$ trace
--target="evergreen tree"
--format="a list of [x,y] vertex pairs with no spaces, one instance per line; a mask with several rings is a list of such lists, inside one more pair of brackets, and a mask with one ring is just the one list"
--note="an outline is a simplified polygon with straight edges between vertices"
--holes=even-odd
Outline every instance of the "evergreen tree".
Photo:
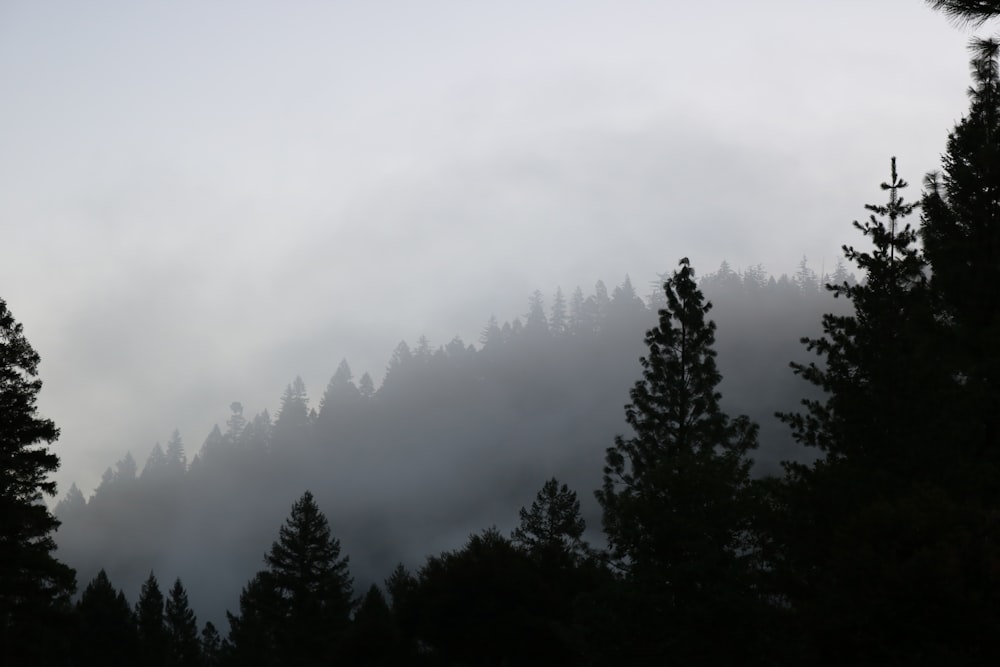
[[279,652],[279,644],[277,636],[285,620],[284,603],[281,594],[273,583],[268,572],[262,571],[255,575],[242,590],[239,599],[239,614],[226,613],[230,628],[228,642],[230,649],[229,656],[231,664],[252,667],[273,667],[286,664]]
[[1000,0],[926,0],[935,9],[941,11],[956,21],[969,23],[973,25],[979,25],[993,18],[1000,16]]
[[954,428],[945,390],[950,382],[947,365],[940,362],[939,323],[923,257],[916,246],[916,231],[902,220],[916,208],[899,195],[906,183],[898,177],[893,158],[889,181],[881,187],[890,194],[887,204],[865,206],[872,214],[866,224],[853,223],[874,246],[866,253],[845,245],[845,257],[864,271],[863,283],[829,285],[835,295],[848,298],[855,308],[852,315],[823,317],[823,337],[803,342],[822,359],[820,363],[792,364],[796,372],[825,393],[820,398],[805,400],[803,413],[781,415],[799,443],[819,448],[824,455],[812,465],[786,463],[786,478],[771,488],[770,505],[778,510],[777,529],[765,531],[764,548],[786,618],[776,625],[787,628],[792,662],[808,660],[817,664],[963,664],[981,657],[977,640],[989,618],[977,586],[962,581],[976,570],[959,564],[975,552],[962,544],[969,523],[947,490],[958,452],[942,456],[941,443],[954,441]]
[[189,606],[187,593],[178,577],[172,587],[165,605],[165,619],[169,649],[167,664],[173,667],[198,667],[201,662],[201,645],[198,635],[197,619]]
[[58,468],[59,458],[47,447],[58,438],[59,431],[52,421],[37,416],[36,402],[42,383],[37,377],[39,357],[24,336],[22,326],[15,321],[4,300],[0,298],[0,662],[7,664],[41,664],[47,660],[54,645],[47,637],[56,632],[69,608],[69,596],[75,591],[75,572],[51,555],[56,546],[51,534],[60,524],[42,501],[43,495],[55,495],[57,485],[47,477]]
[[529,510],[522,507],[519,513],[521,523],[512,533],[512,542],[534,557],[544,562],[574,565],[589,553],[589,547],[582,538],[586,525],[580,514],[580,504],[576,494],[565,484],[559,485],[557,478],[550,478],[538,493]]
[[200,638],[200,649],[202,657],[202,663],[204,667],[217,667],[222,663],[223,657],[223,650],[222,641],[218,632],[214,624],[209,620],[203,627]]
[[705,319],[710,307],[695,284],[693,271],[686,257],[664,286],[668,306],[659,312],[659,326],[646,333],[649,355],[641,359],[643,377],[630,392],[632,402],[626,408],[626,419],[634,432],[633,438],[618,437],[607,453],[603,488],[597,492],[612,558],[624,574],[634,619],[627,630],[632,636],[618,639],[636,653],[622,657],[632,662],[651,661],[658,664],[671,657],[683,662],[735,659],[713,636],[716,624],[744,624],[750,597],[747,550],[750,450],[756,447],[756,427],[745,416],[732,420],[720,410],[717,386],[722,379],[715,365],[714,323]]
[[130,667],[138,662],[135,619],[123,592],[115,590],[103,568],[85,588],[76,606],[79,626],[74,648],[74,653],[80,665],[101,665]]
[[306,389],[302,378],[297,375],[292,384],[288,385],[282,398],[280,410],[274,424],[273,439],[279,446],[302,445],[307,442],[311,424]]
[[1000,61],[1000,41],[993,39],[973,42],[971,109],[949,135],[942,173],[927,177],[921,231],[925,252],[933,268],[931,285],[939,302],[948,335],[940,345],[947,354],[942,361],[950,367],[956,381],[952,385],[956,443],[967,456],[982,456],[990,469],[982,468],[980,472],[994,497],[998,489],[995,481],[1000,464],[1000,350],[996,347],[1000,336]]
[[137,621],[139,648],[142,664],[150,666],[165,665],[168,648],[168,637],[165,623],[164,610],[164,598],[160,590],[155,574],[151,572],[142,586],[139,599],[136,604],[135,614]]
[[[347,557],[340,557],[340,541],[332,537],[327,520],[318,507],[311,493],[307,491],[293,506],[290,517],[280,529],[279,538],[265,557],[267,567],[250,582],[241,597],[241,613],[239,617],[229,616],[233,630],[231,637],[237,655],[257,654],[259,661],[271,656],[287,665],[311,665],[330,661],[339,649],[348,625],[353,603]],[[267,635],[260,635],[260,629],[269,627],[273,633],[273,649],[264,645]]]

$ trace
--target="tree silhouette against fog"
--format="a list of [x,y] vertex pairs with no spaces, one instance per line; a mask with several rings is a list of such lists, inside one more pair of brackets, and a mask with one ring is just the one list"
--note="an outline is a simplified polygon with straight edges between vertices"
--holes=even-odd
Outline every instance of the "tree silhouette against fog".
[[60,524],[42,501],[43,495],[55,495],[57,485],[48,476],[58,468],[59,458],[48,447],[60,434],[53,421],[37,416],[36,400],[42,384],[38,377],[39,356],[24,336],[22,325],[15,321],[4,300],[0,298],[0,657],[5,664],[43,663],[50,658],[56,644],[47,634],[60,626],[69,608],[69,596],[75,591],[75,572],[51,555],[56,546],[52,534]]
[[690,264],[686,258],[664,285],[668,305],[659,314],[659,325],[646,333],[647,355],[640,360],[644,375],[633,387],[625,418],[635,435],[615,437],[615,445],[607,450],[603,488],[596,493],[604,511],[604,526],[611,556],[623,574],[634,623],[619,640],[630,661],[660,664],[671,657],[683,661],[735,658],[746,647],[730,647],[712,639],[714,624],[748,624],[744,615],[750,595],[746,537],[749,521],[750,451],[756,447],[756,426],[746,417],[731,419],[720,409],[717,387],[721,379],[715,363],[715,324],[705,318],[711,307],[698,288]]

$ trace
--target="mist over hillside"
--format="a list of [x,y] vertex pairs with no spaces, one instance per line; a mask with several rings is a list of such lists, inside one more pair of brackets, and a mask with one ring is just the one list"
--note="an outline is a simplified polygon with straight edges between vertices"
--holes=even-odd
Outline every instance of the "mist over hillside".
[[[600,512],[592,492],[599,487],[605,449],[627,428],[622,411],[640,371],[639,358],[645,353],[644,332],[655,324],[663,293],[654,286],[635,287],[629,279],[609,291],[600,280],[591,292],[554,293],[547,301],[538,291],[528,299],[527,313],[507,321],[487,320],[479,341],[433,344],[425,338],[396,346],[378,388],[370,376],[353,377],[348,360],[342,360],[324,391],[308,390],[297,377],[289,384],[274,413],[245,414],[237,400],[198,446],[176,432],[150,452],[129,453],[106,471],[102,483],[88,500],[74,486],[55,509],[63,524],[58,533],[59,554],[87,582],[101,567],[132,597],[152,569],[165,580],[181,577],[189,590],[193,607],[205,618],[222,622],[224,609],[234,609],[240,588],[259,566],[292,502],[307,488],[313,491],[350,560],[357,590],[384,579],[398,562],[417,567],[426,556],[459,546],[471,532],[493,525],[508,533],[545,478],[555,476],[579,492],[591,542],[600,543]],[[803,260],[795,277],[769,278],[759,266],[737,274],[726,264],[700,281],[713,303],[724,406],[731,414],[748,414],[761,426],[761,447],[755,456],[757,473],[776,472],[779,460],[810,456],[792,442],[773,412],[794,408],[807,389],[788,369],[789,360],[807,358],[798,338],[818,332],[821,313],[846,306],[820,289],[823,281],[849,279],[843,269],[820,280]]]

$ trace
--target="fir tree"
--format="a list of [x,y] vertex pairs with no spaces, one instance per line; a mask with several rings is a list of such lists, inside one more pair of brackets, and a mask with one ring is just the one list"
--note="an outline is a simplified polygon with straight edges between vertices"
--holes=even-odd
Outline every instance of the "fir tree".
[[0,298],[0,662],[7,664],[45,663],[52,645],[46,637],[58,628],[62,617],[69,609],[69,597],[75,590],[75,572],[52,556],[56,545],[51,535],[60,524],[42,501],[43,495],[55,495],[56,483],[47,477],[58,468],[59,458],[47,447],[58,438],[59,432],[53,421],[37,416],[36,399],[43,383],[37,378],[39,357],[24,336],[22,326],[15,321],[4,300]]
[[155,574],[151,572],[141,588],[140,596],[136,604],[135,612],[137,623],[140,654],[144,665],[165,665],[168,647],[168,637],[165,624],[164,609],[164,598],[160,590]]
[[589,547],[582,538],[586,525],[580,514],[580,504],[576,494],[565,484],[560,485],[556,478],[550,478],[538,493],[529,510],[522,507],[519,513],[521,523],[512,533],[512,542],[539,560],[567,565],[575,564],[589,553]]
[[178,577],[172,587],[165,605],[165,621],[168,640],[169,652],[167,663],[173,667],[197,667],[201,662],[201,644],[199,640],[197,621],[194,613],[189,606],[187,593]]
[[607,453],[603,487],[598,493],[611,555],[629,584],[631,612],[638,615],[629,630],[632,638],[620,638],[636,652],[626,659],[659,663],[671,656],[681,661],[705,658],[722,647],[711,643],[709,628],[744,611],[748,588],[745,538],[748,528],[749,451],[756,447],[756,427],[745,416],[732,420],[720,409],[718,387],[721,377],[715,365],[714,323],[705,319],[710,307],[697,287],[689,261],[683,258],[680,267],[664,285],[668,306],[659,312],[659,326],[646,333],[649,355],[641,359],[643,378],[633,387],[625,418],[634,431],[634,437],[618,437]]
[[138,661],[135,618],[123,593],[115,590],[103,568],[85,588],[76,606],[79,625],[78,635],[75,642],[74,653],[81,665],[102,665],[130,667]]

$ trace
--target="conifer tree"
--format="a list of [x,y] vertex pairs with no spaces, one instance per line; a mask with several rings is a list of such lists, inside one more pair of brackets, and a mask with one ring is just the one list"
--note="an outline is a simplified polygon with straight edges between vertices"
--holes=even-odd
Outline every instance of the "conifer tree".
[[130,667],[138,662],[135,618],[123,593],[115,590],[107,576],[103,568],[85,588],[76,606],[79,627],[74,649],[74,654],[80,665],[106,665],[118,667]]
[[137,623],[140,654],[144,665],[165,665],[168,648],[168,637],[165,623],[164,610],[164,598],[160,589],[155,574],[151,572],[141,588],[140,596],[136,604],[135,612]]
[[186,591],[178,577],[173,585],[165,604],[165,620],[169,649],[169,656],[166,663],[172,667],[198,667],[201,662],[201,646],[198,635],[197,620],[194,613],[190,608]]
[[[267,569],[259,573],[245,588],[240,600],[241,614],[237,617],[230,614],[231,637],[236,655],[256,656],[255,660],[264,660],[269,655],[285,665],[309,665],[329,662],[338,650],[348,626],[353,603],[347,556],[341,557],[339,540],[333,538],[326,518],[319,509],[311,493],[307,491],[293,506],[290,517],[280,529],[279,538],[265,557]],[[266,639],[273,632],[273,647]]]
[[926,0],[935,9],[941,11],[956,21],[969,23],[973,25],[979,25],[990,19],[1000,16],[1000,0]]
[[706,658],[715,648],[707,634],[712,626],[741,613],[748,590],[745,536],[748,529],[749,450],[755,448],[757,427],[745,417],[730,419],[720,408],[717,387],[721,379],[715,363],[714,338],[715,324],[705,318],[711,306],[696,286],[693,269],[686,257],[664,286],[668,305],[659,312],[659,326],[646,333],[649,355],[641,359],[643,376],[630,392],[632,402],[626,408],[626,418],[635,435],[617,438],[607,453],[603,488],[597,492],[611,556],[623,573],[631,596],[628,604],[637,617],[628,630],[634,634],[622,641],[638,652],[628,660],[650,660],[658,664],[670,656],[681,661]]
[[559,485],[557,478],[550,478],[538,493],[529,510],[522,507],[519,513],[520,525],[512,532],[512,542],[536,558],[548,562],[558,562],[569,565],[576,563],[588,554],[590,548],[582,538],[586,525],[580,514],[580,504],[576,494],[565,484]]
[[[948,353],[942,361],[949,366],[955,379],[952,404],[957,429],[953,438],[966,456],[983,456],[993,470],[982,469],[983,476],[995,478],[1000,464],[1000,352],[996,343],[1000,338],[1000,41],[993,39],[973,41],[971,109],[949,135],[941,173],[927,176],[920,234],[933,270],[931,284],[942,311],[941,316],[948,334],[940,348]],[[997,485],[987,482],[995,496]]]
[[51,534],[60,524],[42,501],[42,495],[55,495],[56,485],[48,476],[58,468],[59,458],[47,447],[58,438],[59,430],[52,421],[36,415],[36,400],[42,384],[38,377],[39,356],[24,336],[22,325],[16,322],[4,300],[0,298],[0,662],[7,664],[26,664],[44,662],[50,645],[44,637],[55,629],[60,616],[69,609],[69,597],[75,589],[75,572],[51,555],[56,546]]

